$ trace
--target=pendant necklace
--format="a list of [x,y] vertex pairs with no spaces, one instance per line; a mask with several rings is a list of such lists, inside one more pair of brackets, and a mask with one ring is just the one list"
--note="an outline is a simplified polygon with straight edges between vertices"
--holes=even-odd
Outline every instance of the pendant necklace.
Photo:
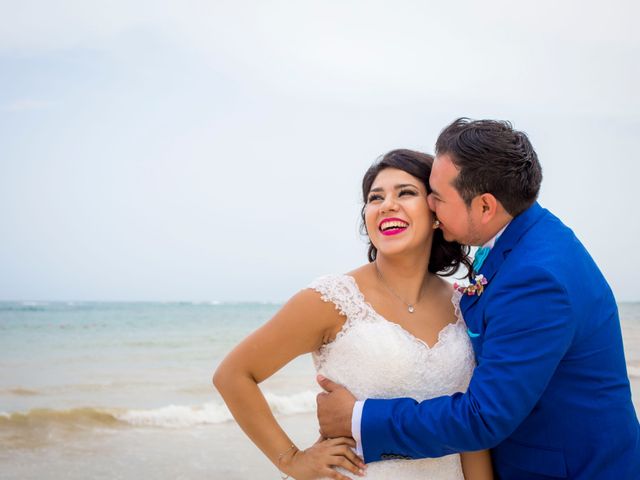
[[422,296],[422,291],[414,304],[411,304],[407,302],[401,297],[388,285],[377,266],[377,262],[373,262],[376,269],[377,275],[387,290],[394,296],[407,306],[408,313],[414,313],[416,305],[419,303]]

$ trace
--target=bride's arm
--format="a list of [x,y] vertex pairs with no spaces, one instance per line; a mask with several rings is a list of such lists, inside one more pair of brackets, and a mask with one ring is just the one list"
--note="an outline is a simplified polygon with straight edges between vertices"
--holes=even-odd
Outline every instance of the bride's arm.
[[281,470],[297,479],[308,479],[326,477],[342,480],[349,479],[329,467],[340,466],[356,474],[363,463],[348,447],[356,445],[351,439],[336,439],[321,441],[305,451],[299,451],[276,421],[258,385],[297,356],[316,350],[324,343],[335,335],[344,320],[337,312],[333,304],[323,302],[318,294],[311,290],[303,290],[290,299],[272,319],[245,339],[227,355],[214,373],[213,382],[239,425],[262,452]]
[[492,465],[489,450],[481,450],[483,451],[461,453],[461,461],[465,480],[493,480]]

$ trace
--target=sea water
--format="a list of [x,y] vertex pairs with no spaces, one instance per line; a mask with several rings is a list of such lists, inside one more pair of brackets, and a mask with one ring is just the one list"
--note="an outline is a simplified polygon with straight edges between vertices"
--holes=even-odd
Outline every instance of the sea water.
[[[219,361],[244,337],[269,319],[280,305],[257,303],[89,303],[0,302],[0,478],[65,478],[74,479],[95,478],[223,478],[277,478],[277,472],[240,431],[210,381]],[[300,357],[261,385],[269,404],[288,433],[303,447],[313,442],[318,432],[314,412],[317,391],[310,355]],[[627,360],[636,406],[640,395],[640,304],[627,303],[619,305]]]
[[[113,303],[32,303],[0,303],[0,412],[7,414],[47,409],[52,412],[94,409],[99,412],[112,412],[115,418],[130,423],[183,424],[187,426],[197,423],[218,423],[229,419],[211,382],[212,375],[219,362],[242,338],[268,320],[279,307],[271,304]],[[276,377],[266,388],[275,406],[289,413],[283,402],[285,397],[299,402],[290,402],[290,407],[295,414],[306,407],[304,386],[313,386],[313,370],[310,358],[304,357],[295,361]]]

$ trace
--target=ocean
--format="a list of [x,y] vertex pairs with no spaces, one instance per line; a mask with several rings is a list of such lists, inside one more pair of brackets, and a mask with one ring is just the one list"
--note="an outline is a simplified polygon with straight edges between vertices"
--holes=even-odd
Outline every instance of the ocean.
[[[238,429],[211,382],[212,374],[221,359],[237,342],[271,317],[280,305],[259,303],[198,303],[0,302],[0,479],[132,479],[144,476],[156,479],[268,479],[279,478],[276,470]],[[298,445],[309,445],[316,440],[315,398],[318,388],[310,355],[300,357],[261,386],[286,431]],[[640,404],[640,303],[619,304],[629,374],[637,411]]]

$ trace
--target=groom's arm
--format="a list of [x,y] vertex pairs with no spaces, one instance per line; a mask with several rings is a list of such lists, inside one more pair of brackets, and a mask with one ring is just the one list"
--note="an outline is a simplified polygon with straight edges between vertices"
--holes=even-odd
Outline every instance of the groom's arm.
[[437,457],[457,452],[482,450],[493,447],[509,436],[532,410],[546,388],[550,379],[570,345],[575,329],[568,295],[562,284],[544,269],[529,269],[522,280],[515,279],[493,291],[491,301],[485,312],[487,321],[482,352],[467,392],[436,398],[419,403],[412,399],[368,400],[364,403],[360,428],[365,462],[377,461],[386,456],[400,455],[411,458]]

